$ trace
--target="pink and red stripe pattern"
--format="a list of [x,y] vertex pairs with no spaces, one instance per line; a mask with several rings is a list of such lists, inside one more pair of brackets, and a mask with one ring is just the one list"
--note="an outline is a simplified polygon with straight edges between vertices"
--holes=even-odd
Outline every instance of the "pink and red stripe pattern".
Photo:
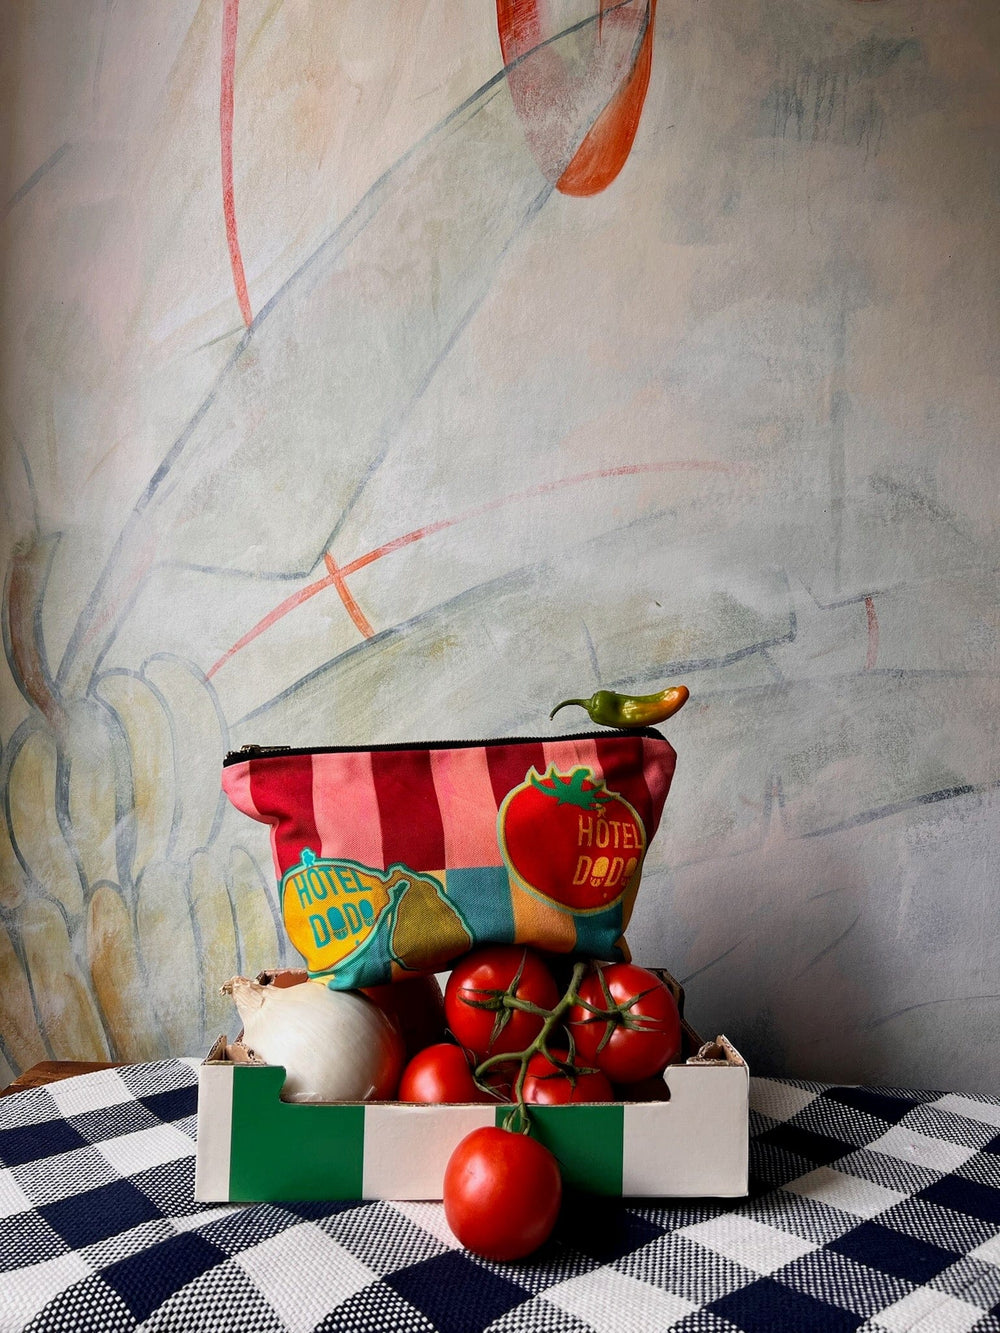
[[647,845],[656,831],[674,771],[676,753],[666,740],[611,733],[582,739],[525,740],[464,747],[351,750],[252,757],[223,768],[223,787],[234,806],[250,817],[272,826],[272,846],[278,879],[299,862],[305,848],[324,858],[352,860],[382,871],[397,863],[422,872],[503,865],[497,839],[497,813],[507,793],[524,781],[532,768],[543,776],[551,766],[564,775],[584,766],[633,806],[646,829]]

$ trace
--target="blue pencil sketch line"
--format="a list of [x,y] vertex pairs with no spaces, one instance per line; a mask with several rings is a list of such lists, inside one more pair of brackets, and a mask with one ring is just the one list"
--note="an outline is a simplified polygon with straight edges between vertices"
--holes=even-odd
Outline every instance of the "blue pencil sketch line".
[[846,928],[823,948],[807,961],[803,967],[795,975],[795,979],[799,979],[814,966],[836,949],[850,934],[858,924],[862,914],[858,912],[854,918]]
[[[510,70],[532,55],[532,50],[497,72],[409,147],[370,185],[348,214],[279,287],[259,311],[225,363],[204,399],[166,452],[126,520],[68,639],[56,677],[57,686],[64,685],[101,609],[101,603],[131,542],[141,540],[145,514],[155,499],[162,500],[169,492],[166,481],[172,476],[200,422],[216,400],[222,387],[273,311],[322,259],[333,260],[353,243],[376,214],[382,198],[402,170],[415,159],[418,153],[452,130],[461,117],[477,115],[498,92]],[[534,51],[553,44],[597,22],[597,15],[591,15],[538,44]],[[527,220],[534,216],[552,190],[547,185],[530,207]]]
[[0,219],[5,219],[9,214],[62,159],[69,150],[71,146],[68,142],[63,144],[52,153],[22,184],[8,199],[0,212]]

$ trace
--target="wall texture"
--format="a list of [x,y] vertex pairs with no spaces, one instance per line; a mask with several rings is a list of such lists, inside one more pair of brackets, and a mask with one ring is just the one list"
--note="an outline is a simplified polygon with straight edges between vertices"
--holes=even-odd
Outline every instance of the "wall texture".
[[203,0],[26,0],[5,10],[3,86],[7,91],[2,342],[4,649],[0,715],[6,830],[0,838],[0,1083],[39,1058],[198,1054],[233,1018],[218,983],[284,960],[265,832],[220,801],[220,758],[243,742],[328,743],[573,731],[582,718],[548,709],[600,685],[642,691],[683,680],[693,700],[666,728],[681,761],[629,932],[635,954],[686,979],[691,1020],[707,1034],[727,1031],[759,1072],[1000,1092],[998,924],[997,244],[1000,11],[992,0],[628,0],[618,5],[461,0]]

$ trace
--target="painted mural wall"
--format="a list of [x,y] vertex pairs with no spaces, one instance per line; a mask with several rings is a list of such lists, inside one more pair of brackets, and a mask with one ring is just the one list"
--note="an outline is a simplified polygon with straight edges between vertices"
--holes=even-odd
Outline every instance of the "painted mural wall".
[[267,833],[224,803],[218,781],[223,754],[248,742],[302,745],[572,732],[583,719],[550,707],[602,685],[640,693],[683,681],[693,698],[665,728],[681,759],[629,932],[634,955],[684,978],[696,1027],[729,1033],[758,1072],[999,1092],[997,357],[1000,10],[989,0],[601,0],[408,0],[403,4],[305,0],[27,0],[5,10],[3,79],[7,102],[2,378],[4,629],[0,778],[0,1083],[43,1057],[139,1059],[201,1051],[234,1021],[221,981],[295,958],[279,928]]

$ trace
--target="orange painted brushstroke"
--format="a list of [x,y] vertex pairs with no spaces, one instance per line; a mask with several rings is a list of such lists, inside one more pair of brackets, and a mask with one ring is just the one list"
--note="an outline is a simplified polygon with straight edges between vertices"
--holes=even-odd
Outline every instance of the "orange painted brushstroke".
[[531,50],[540,46],[542,40],[538,12],[537,0],[496,0],[498,28],[501,51],[505,66],[511,65],[520,51]]
[[253,319],[238,236],[236,219],[233,176],[234,79],[237,41],[239,0],[224,0],[220,108],[220,123],[223,205],[227,241],[235,291],[244,323],[249,326]]
[[[553,184],[563,194],[580,197],[596,194],[606,188],[619,174],[631,150],[639,124],[650,78],[656,0],[648,0],[645,28],[629,72],[616,89]],[[567,76],[560,58],[547,44],[539,16],[540,0],[496,0],[498,31],[503,59],[508,71],[508,81],[517,112],[524,122],[527,141],[544,173],[552,180],[543,139],[536,138],[536,131],[558,103],[567,86]],[[614,8],[607,0],[598,0],[596,39],[599,46],[603,39],[605,13]],[[522,64],[529,57],[531,74]]]
[[347,576],[404,547],[431,535],[501,508],[540,496],[562,488],[594,480],[679,470],[726,472],[733,471],[731,465],[703,460],[682,460],[670,462],[643,464],[625,464],[544,483],[525,491],[505,496],[451,518],[429,524],[389,541],[344,565],[338,566],[328,551],[323,557],[329,574],[303,588],[279,604],[230,647],[205,673],[210,679],[236,654],[289,613],[325,589],[335,587],[353,621],[365,638],[373,637],[375,632],[346,586]]
[[327,553],[323,558],[333,580],[335,586],[348,613],[363,637],[368,638],[374,637],[375,630],[361,611],[356,600],[348,589],[342,572],[336,565],[331,555]]
[[871,670],[875,667],[877,660],[879,640],[879,623],[872,596],[866,596],[865,602],[868,636],[868,644],[865,670]]
[[650,0],[647,25],[633,69],[628,79],[618,90],[598,117],[556,184],[556,189],[562,194],[575,197],[587,197],[603,191],[619,174],[631,150],[641,117],[651,71],[656,0]]
[[37,609],[44,584],[44,550],[38,542],[31,546],[16,549],[11,561],[3,601],[3,618],[11,671],[22,695],[33,704],[55,729],[64,721],[64,711],[48,671]]

